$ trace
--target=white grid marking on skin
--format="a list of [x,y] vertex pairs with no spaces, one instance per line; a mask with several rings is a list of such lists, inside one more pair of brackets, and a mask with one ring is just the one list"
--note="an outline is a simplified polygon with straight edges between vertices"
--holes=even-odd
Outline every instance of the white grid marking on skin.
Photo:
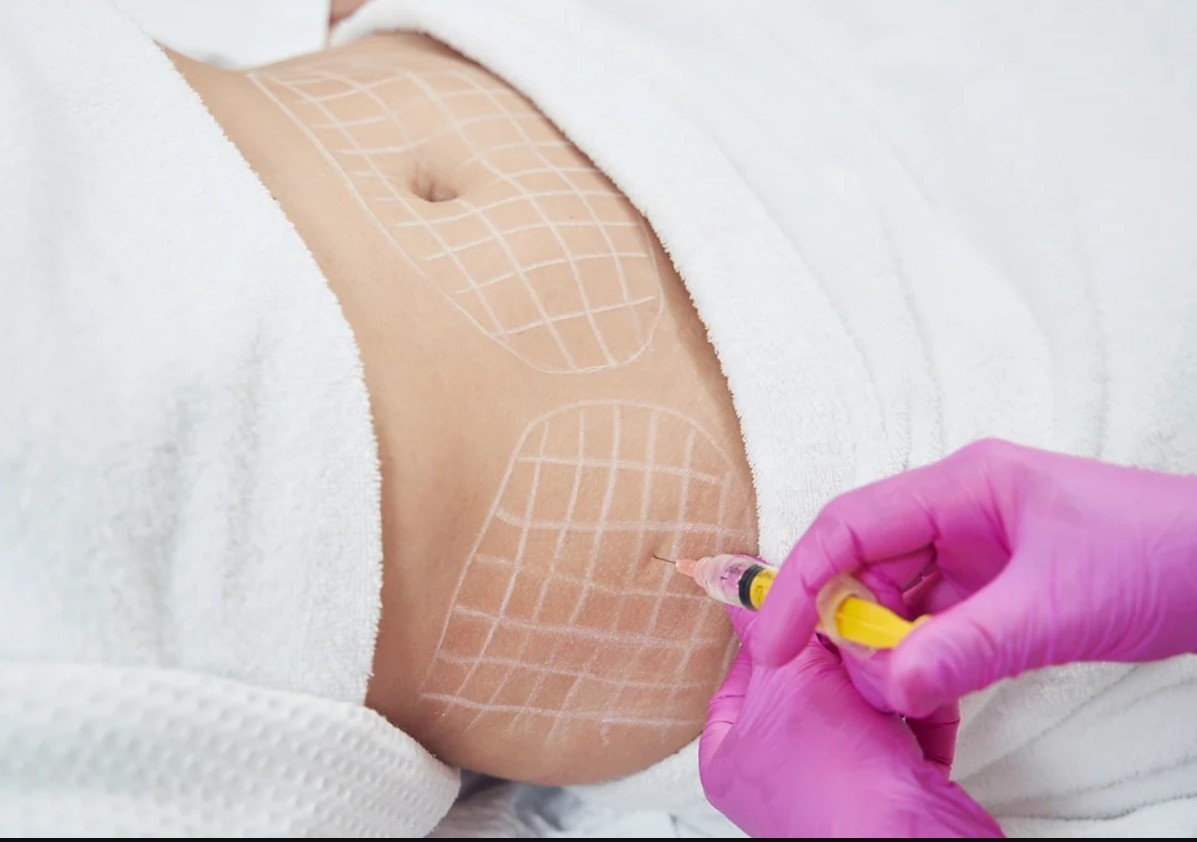
[[[557,709],[525,705],[499,704],[491,705],[461,698],[450,694],[426,693],[423,698],[430,700],[443,702],[478,711],[480,715],[506,713],[515,714],[517,718],[526,715],[537,715],[555,718],[559,718],[561,714]],[[694,721],[688,718],[653,716],[637,714],[633,715],[622,715],[618,713],[603,714],[602,721],[606,723],[628,724],[643,727],[685,727],[694,725]]]
[[[506,277],[516,277],[525,287],[546,327],[553,337],[564,359],[567,370],[577,369],[571,349],[561,338],[555,321],[549,317],[544,305],[502,232],[498,229],[486,213],[480,212],[477,217],[491,233],[494,242],[499,245],[511,268]],[[388,111],[388,106],[373,91],[358,84],[357,92],[364,92],[381,110]],[[431,99],[444,114],[449,125],[455,122],[454,115],[446,111],[442,99],[433,92],[429,92]],[[463,137],[469,127],[485,121],[480,117],[478,121],[465,121],[463,126],[460,122]],[[417,75],[411,75],[410,79],[427,92],[427,87]],[[388,186],[396,197],[407,198],[400,192],[395,190],[393,185],[388,181]],[[478,150],[467,140],[467,144],[474,158],[479,156]],[[474,290],[478,289],[469,273],[465,271],[465,275]],[[420,219],[425,228],[434,228],[425,221]],[[449,248],[441,241],[442,249]],[[407,138],[407,133],[401,129],[401,133]],[[512,125],[518,125],[518,121],[513,120]],[[372,170],[376,168],[371,160]],[[583,287],[579,280],[579,288]]]
[[[325,105],[323,99],[316,103],[330,120],[329,126],[340,131],[354,148],[347,151],[363,154],[363,159],[370,168],[372,178],[387,189],[390,195],[383,198],[384,202],[397,203],[410,210],[413,204],[403,192],[396,190],[391,180],[378,169],[371,155],[374,150],[358,150],[351,134],[347,132]],[[473,283],[469,270],[461,263],[456,250],[446,244],[435,226],[424,223],[423,227],[439,242],[443,254],[448,254],[469,288],[475,292],[478,300],[487,314],[495,332],[488,334],[493,337],[503,333],[503,326],[490,304]],[[312,135],[313,141],[339,170],[346,184],[363,205],[372,218],[404,258],[411,262],[406,252],[395,238],[393,233],[373,212],[359,190],[338,160],[335,153],[331,152]],[[384,103],[380,101],[371,89],[344,77],[338,80],[349,86],[352,92],[363,93],[388,115],[388,119],[404,138],[408,139],[407,132]],[[512,266],[517,263],[506,242],[496,231],[481,209],[476,209],[471,218],[480,218],[492,234],[492,240],[500,244]],[[573,368],[573,360],[568,348],[561,344],[554,325],[550,321],[546,325],[561,348],[567,367]],[[401,147],[384,147],[390,149],[400,148],[406,150],[414,149],[416,143],[410,142]],[[276,99],[280,106],[302,127],[307,128]],[[302,97],[302,92],[292,88],[292,93]],[[344,155],[346,150],[339,150]],[[463,309],[467,316],[471,315]],[[339,79],[334,74],[333,79]]]
[[[525,518],[530,518],[537,498],[541,468],[539,464],[533,467],[531,486],[525,508]],[[516,585],[517,581],[516,577],[510,577],[499,608],[499,615],[504,614]],[[498,623],[491,623],[481,650],[486,651],[491,645]],[[528,531],[521,533],[516,553],[517,557],[522,557],[526,549]],[[547,441],[549,429],[546,424],[543,429],[538,452],[543,455]],[[477,667],[477,661],[470,668],[462,682],[462,686],[467,685]]]
[[[577,458],[565,517],[566,521],[572,521],[576,507],[584,471],[585,415],[580,415],[578,419],[578,433],[576,447]],[[557,561],[563,550],[566,533],[565,529],[558,531],[550,564],[550,574],[542,581],[533,615],[534,618],[541,616],[544,604],[544,600],[548,593],[551,580],[556,573]],[[542,457],[542,465],[547,464],[547,457]]]
[[[606,472],[606,483],[599,515],[592,531],[591,546],[583,582],[593,582],[595,569],[598,565],[603,533],[607,526],[611,505],[613,501],[618,473],[621,431],[622,407],[614,405],[612,415],[612,441],[610,459],[611,465]],[[575,623],[582,609],[582,600],[578,600],[569,622]],[[562,530],[572,528],[573,524],[569,523],[560,524],[554,523],[547,528]]]
[[[437,69],[435,59],[401,67],[358,60],[331,59],[292,70],[280,69],[249,74],[251,79],[308,137],[334,167],[382,233],[409,264],[422,273],[427,264],[445,264],[443,270],[426,273],[436,287],[483,332],[533,368],[554,373],[577,373],[621,366],[635,360],[648,346],[663,309],[660,272],[653,247],[654,235],[640,216],[605,221],[593,201],[623,199],[617,190],[581,186],[576,178],[600,175],[593,167],[554,163],[553,153],[568,150],[571,159],[581,157],[554,129],[551,141],[534,135],[547,124],[542,115],[514,91],[501,87],[483,72]],[[461,199],[448,200],[434,215],[418,208],[425,203],[378,162],[388,154],[418,156],[421,145],[445,135],[463,144],[469,156],[457,169],[475,165],[520,195],[498,197],[478,207]],[[412,137],[384,96],[389,85],[417,92],[445,118],[441,127],[426,136]],[[522,261],[507,242],[510,237],[542,230],[560,252],[553,260]],[[491,299],[513,282],[522,286],[521,301],[529,302],[536,314],[514,326],[506,324]],[[507,267],[480,282],[460,257],[466,250],[489,247],[491,255]],[[510,205],[523,206],[535,214],[535,222],[500,227],[490,218],[495,209]],[[448,103],[459,98],[474,98],[495,111],[466,119],[454,114]],[[445,235],[444,226],[467,220],[482,225],[487,233],[458,242]],[[404,229],[419,229],[434,242],[435,248],[412,256],[404,246]],[[604,246],[590,253],[571,245],[566,230],[594,231]],[[489,157],[508,150],[527,153],[533,158],[519,167],[500,167]],[[557,198],[574,202],[583,219],[558,218],[545,203]],[[363,144],[354,132],[383,127],[400,142]],[[563,313],[549,312],[545,296],[572,294],[581,304]],[[556,176],[568,189],[530,189],[521,180],[544,175]],[[339,117],[336,110],[352,98],[376,112],[362,117]],[[494,126],[507,135],[505,142],[479,143],[470,131]],[[642,247],[632,250],[616,246],[614,231],[634,230]],[[595,303],[596,284],[618,284],[616,303]],[[316,109],[322,119],[304,122],[297,109]],[[599,317],[617,317],[616,325],[627,325],[623,333]],[[399,218],[387,218],[387,206],[400,209]],[[439,91],[436,84],[457,86],[456,90]],[[466,209],[442,214],[449,206]],[[627,267],[637,266],[634,278]],[[329,133],[341,140],[330,143]]]
[[[704,535],[710,552],[737,550],[751,540],[750,525],[726,523],[730,494],[736,483],[729,459],[690,418],[665,408],[632,402],[592,401],[567,406],[534,420],[521,437],[490,511],[459,578],[434,659],[424,679],[423,699],[474,714],[467,729],[496,714],[511,714],[508,729],[537,718],[547,723],[544,740],[552,740],[565,725],[588,721],[599,727],[605,740],[607,725],[690,727],[695,721],[660,715],[681,692],[707,687],[706,677],[693,669],[694,657],[714,646],[725,646],[725,638],[713,630],[697,637],[676,636],[658,627],[664,605],[689,606],[701,617],[721,609],[695,589],[670,590],[672,570],[647,568],[640,584],[602,580],[604,544],[614,536],[630,537],[633,559],[645,559],[649,540],[677,547],[682,536]],[[637,629],[596,628],[582,623],[582,608],[593,593],[610,596],[616,617],[630,606],[629,599],[643,599],[651,606]],[[661,657],[673,652],[677,666],[659,675],[603,674],[597,661],[612,649],[637,657],[647,652]],[[507,576],[497,609],[462,603],[462,587],[478,565],[501,569]],[[550,467],[573,469],[563,518],[537,518],[541,472]],[[534,564],[545,564],[530,619],[509,613],[516,581]],[[619,473],[637,472],[640,523],[610,517],[617,492],[630,490],[620,484]],[[675,477],[679,486],[675,520],[652,518],[654,483],[665,477]],[[551,588],[575,587],[577,593],[569,619],[552,623],[544,617]],[[688,507],[693,489],[706,486],[722,523],[692,523]],[[584,566],[571,572],[558,564],[570,533],[589,541]],[[510,557],[481,550],[487,535],[498,524],[519,536]],[[587,471],[598,471],[602,486],[596,512],[578,512],[582,484]],[[463,620],[486,628],[481,641],[460,652],[450,638],[451,627]],[[647,426],[642,455],[628,459],[625,431],[629,422]],[[550,559],[525,557],[531,534],[548,531],[553,547]],[[569,683],[562,700],[549,706],[539,703],[541,690],[554,678]],[[520,635],[516,652],[492,651],[499,628]],[[681,439],[680,464],[669,464],[659,450],[670,434]],[[482,667],[502,668],[501,677],[477,690],[470,686]],[[717,474],[694,465],[700,444],[708,463],[713,457],[726,468]],[[588,433],[611,438],[600,458],[588,449]],[[628,692],[655,694],[651,711],[624,697]],[[514,501],[508,494],[516,474],[531,478]],[[577,432],[567,443],[553,437],[553,432],[576,422]],[[579,696],[586,689],[605,688],[606,698],[598,704]],[[465,676],[437,684],[446,667],[465,668]],[[572,646],[583,656],[553,660]],[[555,647],[533,646],[532,640],[555,640]],[[513,679],[527,679],[526,690],[511,684]]]
[[[503,327],[490,302],[477,290],[470,272],[461,262],[456,250],[452,250],[435,226],[429,225],[423,220],[419,220],[424,228],[435,237],[444,253],[448,254],[468,286],[476,295],[498,333],[503,333]],[[379,183],[387,189],[389,201],[400,203],[410,211],[414,204],[403,192],[396,189],[393,181],[380,171],[372,156],[367,152],[363,159]],[[414,149],[415,143],[411,142],[405,129],[388,108],[373,92],[350,80],[342,80],[352,88],[351,92],[364,93],[376,106],[389,115],[394,126],[405,139],[409,141],[405,148]],[[497,231],[486,215],[479,210],[475,217],[480,219],[513,265],[517,262],[506,241]],[[407,252],[386,227],[382,226],[393,244],[404,257],[408,257]],[[573,360],[568,347],[561,346],[567,367],[573,368]],[[546,326],[560,345],[560,340],[554,325],[550,322]],[[356,151],[356,142],[350,133],[343,132]],[[346,183],[357,195],[361,196],[352,181],[346,179]],[[322,104],[322,109],[330,119],[336,119]],[[379,223],[378,217],[371,212],[371,216]],[[333,162],[340,166],[334,155]],[[371,211],[367,202],[366,209]]]
[[[627,283],[622,264],[622,258],[628,255],[619,253],[604,226],[598,218],[589,202],[583,196],[583,204],[589,213],[593,222],[604,238],[608,250],[615,258],[615,264],[622,293],[622,299],[627,302],[630,298]],[[541,152],[539,144],[534,144],[517,121],[515,125],[524,139],[536,153],[544,166],[548,167],[552,165]],[[566,245],[550,222],[534,195],[532,201],[543,221],[552,228],[560,246],[566,250]],[[491,90],[482,88],[475,82],[476,87],[498,108],[502,107]],[[637,333],[641,332],[636,308],[632,306],[629,311],[637,322]],[[584,284],[578,285],[584,299],[589,304]],[[592,325],[601,342],[602,334],[597,325]],[[610,356],[604,342],[604,352]]]
[[[574,271],[576,285],[584,304],[583,309],[587,314],[591,329],[600,346],[608,366],[616,363],[593,316],[588,312],[590,305],[585,283],[578,276],[575,266]],[[528,195],[531,202],[546,230],[551,232],[559,247],[568,256],[570,251],[557,229],[543,209],[533,193]],[[495,168],[488,162],[484,160],[484,155],[471,143],[467,141],[472,157],[469,162],[478,161],[496,177],[518,188],[521,186],[505,173]],[[429,89],[427,83],[417,77],[415,81],[437,105],[448,120],[452,121],[454,115],[445,108],[443,101],[436,96],[436,92]],[[512,124],[546,167],[552,167],[540,152],[539,147],[524,131],[518,120],[513,120]],[[528,268],[519,265],[514,272],[525,284],[529,290],[529,294],[536,298],[536,293],[527,277]],[[476,89],[485,94],[492,104],[500,111],[505,110],[493,95],[480,86],[473,80],[466,80],[473,83]],[[623,288],[623,302],[628,300],[626,285],[622,281],[622,270],[620,270],[621,284]],[[615,254],[615,265],[620,266],[620,255]],[[542,317],[548,321],[548,314],[540,307]],[[589,209],[589,202],[582,196],[583,204]],[[612,251],[613,245],[608,237],[607,242]],[[459,78],[466,79],[465,74],[458,74]],[[635,314],[635,307],[631,306],[630,312]],[[513,256],[512,267],[517,266]],[[535,268],[547,268],[543,265]]]

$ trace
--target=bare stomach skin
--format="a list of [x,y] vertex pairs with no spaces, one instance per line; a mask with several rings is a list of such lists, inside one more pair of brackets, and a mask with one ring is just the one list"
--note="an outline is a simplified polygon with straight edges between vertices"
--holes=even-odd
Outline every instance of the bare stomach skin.
[[735,644],[722,610],[652,557],[755,549],[754,501],[738,426],[724,378],[687,294],[648,224],[611,182],[528,101],[498,78],[426,37],[398,34],[376,37],[240,74],[172,58],[306,240],[357,335],[372,403],[383,479],[384,577],[381,618],[367,703],[449,764],[511,779],[550,783],[590,782],[628,774],[658,761],[694,739]]

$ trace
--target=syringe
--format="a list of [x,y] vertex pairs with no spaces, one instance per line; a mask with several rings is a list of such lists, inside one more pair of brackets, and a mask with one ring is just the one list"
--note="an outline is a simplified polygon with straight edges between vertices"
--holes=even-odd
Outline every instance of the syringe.
[[[895,647],[923,617],[910,622],[877,603],[872,593],[853,577],[842,575],[834,578],[820,591],[815,603],[821,620],[819,628],[834,644],[855,643],[873,649],[889,649]],[[693,579],[712,597],[724,603],[753,610],[759,610],[773,583],[777,570],[758,558],[741,554],[721,554],[697,559],[684,558],[673,560],[655,556],[659,560],[674,564],[677,570]]]

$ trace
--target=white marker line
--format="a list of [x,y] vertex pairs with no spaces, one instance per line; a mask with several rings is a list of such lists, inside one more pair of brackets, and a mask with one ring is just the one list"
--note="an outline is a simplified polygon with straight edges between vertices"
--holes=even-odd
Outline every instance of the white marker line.
[[[546,520],[533,522],[533,528],[547,531],[561,529],[575,532],[601,529],[617,532],[625,532],[647,531],[666,532],[672,529],[682,529],[693,534],[720,535],[727,529],[716,524],[697,524],[683,520],[675,521],[611,521],[601,524],[590,524],[582,522],[572,522],[561,520]],[[495,515],[502,522],[519,528],[523,523],[522,519],[502,511]]]
[[[551,676],[571,678],[577,677],[579,673],[575,670],[555,669],[548,663],[534,663],[524,659],[505,656],[489,656],[486,663],[493,665],[507,666],[517,670],[536,670],[539,676]],[[597,682],[618,687],[627,686],[642,690],[646,689],[667,690],[677,687],[677,682],[673,680],[652,680],[605,676],[597,672],[587,672],[585,676]],[[444,655],[443,660],[447,663],[462,665],[473,663],[469,656],[453,655]],[[707,682],[699,681],[692,681],[683,685],[683,689],[692,689],[705,686]],[[527,699],[535,698],[535,692],[527,692]],[[494,701],[494,695],[488,702]]]
[[[533,206],[540,218],[553,235],[571,268],[575,285],[583,303],[583,311],[588,311],[590,303],[585,284],[570,256],[570,251],[563,238],[534,194],[530,194]],[[617,361],[612,354],[597,323],[591,316],[588,322],[609,366]],[[534,142],[518,124],[514,124],[517,130],[546,167],[552,165],[540,151],[541,143]],[[624,301],[629,297],[621,266],[617,257],[616,262],[619,272]],[[519,186],[508,176],[483,163],[499,177],[514,185]],[[498,108],[503,108],[494,97],[490,95],[491,102]],[[609,246],[615,250],[608,235],[604,235]],[[476,86],[485,95],[489,93],[481,86]],[[582,203],[588,207],[587,201],[583,198]]]
[[[617,251],[609,234],[586,198],[582,196],[582,202],[613,254]],[[616,257],[617,274],[624,302],[630,298],[628,283],[621,260]],[[649,337],[644,337],[643,328],[640,322],[638,311],[633,308],[631,311],[635,326],[635,331],[638,338],[643,337],[647,343]],[[538,145],[533,145],[538,157],[548,166],[550,162],[540,153]],[[645,250],[648,256],[652,256],[651,247],[646,237]],[[498,106],[499,104],[491,93],[491,100]],[[585,287],[578,278],[579,288]],[[525,135],[525,139],[531,144],[532,140]],[[642,235],[643,229],[645,223],[641,222]],[[583,291],[584,299],[588,302]],[[489,90],[483,93],[490,93]]]
[[[597,216],[585,193],[575,187],[577,195],[606,242],[613,256],[624,301],[628,301],[630,296],[622,262],[609,233]],[[573,151],[568,142],[557,139],[550,143],[536,140],[529,136],[518,123],[513,121],[512,125],[521,136],[528,149],[532,150],[544,165],[546,170],[562,172],[565,168],[555,167],[544,155],[541,148],[548,145]],[[569,250],[553,222],[538,201],[544,194],[527,194],[545,226],[554,234],[568,261],[570,256]],[[474,85],[479,94],[489,99],[497,109],[503,110],[503,105],[497,101],[492,88],[482,86],[461,72],[458,77],[468,84]],[[602,332],[592,320],[591,327],[610,363],[615,362],[608,349]],[[586,287],[571,261],[575,283],[584,303],[589,305]],[[643,339],[645,346],[651,335],[645,336],[639,320],[639,312],[633,308],[631,313],[636,325],[637,339]],[[653,259],[651,241],[645,236],[645,252],[627,256]],[[498,177],[514,185],[513,177],[498,171],[484,161],[484,166]],[[660,292],[660,277],[654,262],[654,272],[657,291]],[[607,191],[590,191],[611,199],[614,193]],[[641,233],[647,235],[644,220],[637,220]],[[592,173],[597,171],[580,167],[573,170]],[[659,306],[652,325],[654,329],[661,310]],[[513,95],[522,104],[526,103],[517,95]],[[530,110],[534,108],[529,104],[525,104]]]
[[[695,470],[688,473],[684,468],[665,465],[653,465],[648,461],[624,460],[618,463],[613,463],[609,460],[593,457],[582,460],[583,467],[606,469],[614,466],[629,469],[657,473],[664,475],[681,477],[688,474],[694,482],[698,482],[708,485],[720,485],[724,482],[727,475],[717,475]],[[571,458],[566,458],[546,456],[544,460],[546,464],[572,466],[575,461]],[[531,461],[531,457],[520,457],[520,461],[527,463]]]
[[[480,218],[492,231],[497,244],[504,250],[511,266],[515,268],[516,277],[522,282],[545,323],[545,326],[553,337],[569,368],[574,370],[578,367],[567,345],[561,337],[535,288],[499,230],[484,213]],[[434,90],[417,77],[412,80],[425,91],[430,101],[434,102],[451,124],[455,120],[454,115],[447,109]],[[515,186],[520,187],[510,177],[484,161],[483,165],[497,177]],[[561,242],[560,236],[549,220],[541,216],[546,225],[562,247],[562,252],[568,262],[568,251]],[[462,131],[461,136],[470,152],[476,156],[483,155],[466,133]],[[534,194],[527,194],[529,199],[539,212],[539,206],[535,200]],[[517,122],[511,121],[522,134]],[[614,361],[608,356],[607,366]]]
[[460,707],[478,710],[480,714],[507,713],[515,713],[536,714],[570,721],[581,720],[607,719],[614,723],[653,727],[692,727],[698,719],[692,718],[640,715],[616,715],[603,710],[593,710],[578,709],[567,713],[556,708],[545,708],[522,705],[499,704],[491,705],[440,693],[427,693],[424,698]]
[[[584,579],[588,583],[593,582],[601,545],[601,537],[606,526],[613,500],[615,488],[618,477],[618,471],[614,466],[608,471],[607,481],[599,515],[594,525],[594,535],[592,539]],[[620,452],[621,424],[622,419],[619,404],[614,404],[610,407],[612,412],[611,445],[611,461],[616,464]],[[570,622],[576,622],[581,610],[580,602],[571,618]],[[567,528],[568,524],[563,524],[560,528]]]
[[[461,687],[468,686],[469,679],[473,676],[479,664],[489,661],[488,651],[492,643],[496,629],[502,621],[513,619],[506,616],[510,600],[519,579],[518,575],[527,545],[529,527],[525,526],[521,531],[515,554],[513,569],[500,605],[497,616],[492,616],[492,622],[485,640],[479,650],[478,657],[468,671]],[[536,463],[533,467],[532,477],[525,504],[525,524],[530,523],[533,510],[537,499],[541,470],[541,465]],[[511,673],[507,673],[502,682],[498,683],[493,690],[489,701],[493,702],[511,679]],[[538,451],[542,456],[545,452],[550,425],[544,423]],[[477,716],[465,726],[466,731],[473,726],[477,720]]]
[[[579,600],[574,611],[575,619],[588,592],[609,590],[596,574],[603,535],[611,531],[610,509],[619,468],[630,464],[623,456],[623,413],[634,410],[649,413],[648,441],[643,462],[633,463],[652,470],[661,419],[672,419],[686,430],[685,460],[679,474],[683,479],[681,496],[688,497],[690,476],[712,477],[695,469],[693,462],[699,436],[728,468],[720,485],[720,508],[725,510],[724,490],[732,480],[730,460],[694,420],[672,410],[638,402],[586,401],[566,406],[533,420],[521,436],[468,561],[461,571],[435,657],[424,679],[425,688],[436,673],[436,664],[469,662],[470,657],[445,651],[444,642],[453,616],[496,622],[525,633],[525,642],[534,634],[591,644],[590,654],[583,665],[566,668],[539,660],[486,654],[488,646],[484,645],[477,658],[487,663],[499,663],[513,671],[525,668],[537,673],[536,685],[526,696],[528,705],[497,705],[503,684],[484,701],[452,693],[423,691],[422,698],[475,711],[474,721],[487,713],[515,713],[511,726],[523,716],[542,715],[555,717],[548,735],[555,735],[563,724],[585,718],[603,723],[652,725],[651,717],[610,713],[610,706],[621,702],[623,690],[602,702],[604,709],[587,716],[572,709],[585,679],[616,687],[626,683],[651,685],[651,689],[667,689],[671,698],[690,684],[705,686],[704,682],[686,677],[694,671],[694,653],[724,642],[724,632],[679,640],[653,635],[662,600],[684,601],[709,610],[713,604],[704,596],[645,591],[642,596],[655,600],[651,622],[646,632],[615,632],[572,625],[558,626],[511,617],[501,608],[498,621],[494,612],[480,611],[460,604],[458,597],[474,560],[512,567],[512,582],[527,560],[522,557],[527,545],[518,549],[514,560],[506,560],[478,553],[491,524],[507,514],[501,507],[516,466],[537,468],[546,464],[569,464],[574,470],[574,488],[564,521],[551,521],[548,528],[558,528],[557,544],[550,562],[552,576],[564,540],[562,528],[595,532],[586,569],[580,577],[558,577],[557,581],[579,585]],[[610,453],[603,463],[607,471],[607,487],[598,519],[580,529],[574,517],[583,468],[577,463],[594,459],[586,453],[586,425],[591,411],[611,416],[612,436]],[[596,653],[613,645],[678,652],[683,655],[675,674],[655,682],[596,673]],[[578,417],[578,435],[574,447],[579,458],[571,461],[549,453],[547,442],[553,420],[573,413]],[[560,709],[552,710],[529,704],[537,695],[546,675],[573,678]],[[517,525],[523,538],[532,530],[546,528],[532,517],[536,496],[534,488],[525,502],[525,517]],[[637,590],[610,588],[620,600],[631,598]],[[719,527],[700,523],[699,528],[719,533]],[[676,530],[695,526],[680,521],[672,525]],[[692,726],[693,721],[677,719],[674,724]],[[679,514],[685,515],[686,502],[679,500]],[[641,485],[641,509],[647,493]],[[641,524],[642,535],[652,530]],[[532,486],[540,485],[535,472]],[[528,445],[539,440],[534,452]]]
[[[403,250],[393,239],[389,230],[366,204],[357,187],[348,176],[346,170],[312,132],[268,87],[264,80],[290,90],[291,94],[302,102],[320,109],[329,121],[328,125],[341,133],[351,146],[350,154],[361,154],[379,182],[385,186],[392,195],[383,201],[397,201],[410,208],[410,204],[396,191],[388,178],[378,170],[371,157],[378,150],[362,150],[340,120],[329,109],[326,103],[344,94],[316,97],[286,81],[257,74],[251,74],[251,78],[259,88],[305,132],[316,147],[321,150],[339,172],[349,188],[357,197],[382,232],[392,240],[392,245],[410,262]],[[552,336],[565,361],[566,369],[580,372],[594,370],[623,362],[609,357],[605,365],[581,367],[576,364],[570,351],[558,332],[552,318],[545,312],[539,296],[526,277],[521,277],[535,306],[542,311],[546,328]],[[386,104],[380,101],[376,92],[379,85],[364,84],[352,78],[340,77],[324,72],[324,80],[338,83],[351,89],[350,95],[354,93],[366,96],[374,102],[376,106],[393,118]],[[486,333],[531,366],[555,372],[556,368],[544,369],[515,350],[485,296],[478,294],[478,300],[494,325],[495,331]],[[505,241],[502,233],[484,215],[485,208],[481,208],[476,215],[492,231],[494,243],[506,252],[506,257],[511,264],[518,266],[518,262]],[[423,228],[431,233],[439,242],[443,254],[452,257],[462,278],[470,282],[470,274],[456,257],[453,250],[440,236],[435,227],[424,222]],[[503,120],[522,134],[527,135],[517,121],[524,115],[505,114],[500,117],[479,118],[473,121],[454,121],[452,113],[445,116],[452,122],[480,123],[486,120]],[[467,134],[461,136],[476,155],[488,154],[477,149]],[[428,90],[426,83],[418,79],[406,79],[417,87],[421,87],[431,96],[433,92]],[[529,194],[520,198],[531,203],[541,213],[535,194]],[[556,238],[561,239],[549,219],[544,220]],[[565,196],[579,196],[577,190],[563,191]],[[411,149],[413,144],[392,148],[398,151]],[[509,177],[488,167],[493,172],[513,184]],[[406,136],[401,125],[392,119],[400,133]],[[463,309],[464,314],[473,319],[473,315]],[[453,294],[445,293],[447,297],[453,300]],[[401,75],[390,79],[403,79]],[[441,102],[438,107],[445,109]],[[568,252],[564,258],[568,262]],[[434,96],[433,101],[440,103]]]
[[[584,471],[586,413],[581,411],[578,415],[578,434],[576,442],[576,458],[574,462],[574,475],[564,517],[566,523],[573,521]],[[558,529],[550,564],[551,575],[556,573],[557,563],[563,551],[567,530]],[[542,586],[534,614],[535,617],[539,617],[545,596],[548,590],[549,582],[547,578]],[[550,460],[545,456],[544,464],[569,465],[567,460]],[[578,598],[580,601],[583,595],[580,591]]]
[[[315,135],[275,94],[259,77],[258,73],[251,73],[248,78],[289,117],[339,175],[346,187],[370,220],[409,266],[419,274],[422,270],[406,253],[395,239],[391,230],[382,222],[366,200],[361,191],[334,154]],[[401,202],[410,209],[410,203],[395,191],[389,179],[379,171],[372,161],[366,159],[374,177],[385,186],[392,195],[390,200]],[[484,294],[478,293],[477,297],[482,308],[490,318],[497,333],[501,331],[500,323],[489,302]],[[310,99],[305,92],[289,88],[285,83],[276,83],[302,100]],[[406,137],[403,127],[397,123],[389,110],[384,107],[384,111],[390,123]],[[444,250],[449,248],[433,226],[426,227]],[[456,255],[451,255],[460,273],[469,282],[470,276]],[[356,142],[351,134],[337,126],[353,148],[357,148]],[[449,297],[450,301],[465,315],[477,324],[477,319]],[[321,105],[317,105],[335,125],[337,118]],[[489,332],[483,326],[483,332],[497,341],[497,335]]]
[[[591,308],[585,311],[573,311],[554,315],[554,321],[558,324],[581,318],[592,320],[594,316],[609,312],[628,309],[629,304],[622,304],[607,305]],[[528,323],[520,326],[507,328],[506,332],[508,336],[518,335],[542,327],[540,323]],[[654,300],[653,298],[645,298],[631,303],[634,305]]]
[[[359,88],[358,92],[365,93],[379,110],[391,116],[393,123],[412,148],[414,145],[403,127],[385,102],[380,99],[371,91],[364,91]],[[396,227],[418,227],[430,233],[438,242],[443,250],[449,248],[436,226],[432,225],[415,214],[418,222],[402,224]],[[410,209],[411,204],[407,197],[395,189],[391,183],[377,168],[371,156],[363,158],[368,166],[386,183],[394,198],[399,199]],[[496,238],[500,240],[499,245],[507,254],[508,260],[514,260],[514,255],[499,235],[497,228],[485,216],[480,216],[480,221],[490,229]],[[478,297],[499,333],[503,333],[503,327],[485,295],[479,292]],[[466,281],[471,282],[471,275],[457,256],[453,254],[451,258]],[[399,244],[392,238],[392,243],[398,250],[403,251]],[[360,148],[355,142],[353,148]]]
[[[505,235],[510,236],[516,234],[538,231],[542,228],[541,223],[530,223],[503,229]],[[586,220],[565,220],[555,223],[562,229],[577,228],[585,230],[591,228],[593,222]],[[454,248],[458,251],[463,251],[480,246],[489,245],[493,241],[488,237],[456,244]],[[613,222],[607,224],[611,227],[637,227],[635,222]],[[447,253],[442,251],[426,254],[425,259],[436,259],[446,257]],[[442,218],[438,218],[437,222],[446,221]],[[612,255],[596,255],[601,256],[609,257]],[[491,205],[487,207],[493,208],[495,206]]]
[[[583,626],[541,624],[512,617],[501,617],[503,624],[510,628],[541,633],[546,632],[581,641],[622,645],[650,645],[656,648],[673,651],[683,651],[693,647],[694,639],[674,639],[655,636],[648,631],[642,632],[609,631],[602,629],[594,629]],[[490,621],[495,618],[495,613],[459,606],[454,611],[464,617],[472,617]],[[669,598],[681,599],[680,596],[669,594]],[[453,657],[467,657],[462,654]]]
[[[571,490],[565,513],[566,520],[571,519],[576,508],[583,474],[581,459],[585,451],[586,412],[577,412],[578,430],[575,446],[578,462],[575,468]],[[553,552],[549,562],[549,573],[542,579],[533,613],[533,622],[539,621],[546,596],[555,585],[554,580],[557,570],[557,563],[562,551],[565,535],[565,531],[558,531]],[[549,672],[541,670],[527,696],[528,701],[536,699],[546,681]],[[511,724],[512,731],[517,728],[524,715],[520,713]],[[584,596],[584,588],[580,587],[576,598],[580,604]],[[532,635],[530,631],[525,630],[524,641],[525,647]],[[548,430],[551,422],[546,418],[542,425]],[[542,448],[541,464],[548,464]]]

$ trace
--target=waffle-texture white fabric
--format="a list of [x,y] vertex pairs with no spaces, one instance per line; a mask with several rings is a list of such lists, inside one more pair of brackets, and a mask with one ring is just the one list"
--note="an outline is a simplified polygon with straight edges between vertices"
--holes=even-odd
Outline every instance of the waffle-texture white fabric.
[[0,634],[0,835],[425,835],[458,793],[458,776],[362,705],[373,656],[381,571],[379,473],[368,400],[353,336],[312,257],[283,214],[160,50],[107,2],[19,0],[0,9]]

